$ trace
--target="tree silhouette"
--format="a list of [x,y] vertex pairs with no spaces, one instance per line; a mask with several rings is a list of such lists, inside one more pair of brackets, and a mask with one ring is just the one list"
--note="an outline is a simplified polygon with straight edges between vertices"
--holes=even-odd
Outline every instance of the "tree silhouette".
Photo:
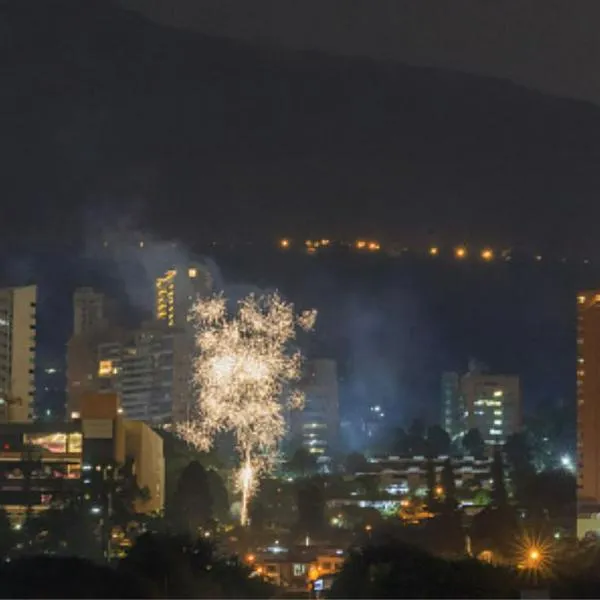
[[471,428],[465,435],[462,440],[462,446],[464,451],[467,455],[472,456],[477,459],[483,459],[485,452],[485,444],[480,432],[477,428]]
[[212,544],[201,538],[194,541],[184,534],[176,536],[146,533],[139,537],[127,557],[120,562],[119,569],[122,573],[132,574],[149,583],[156,591],[159,598],[262,598],[271,597],[273,592],[272,587],[259,578],[249,578],[250,570],[234,559],[218,557]]
[[6,558],[14,547],[17,541],[16,537],[16,533],[12,526],[7,513],[4,508],[0,508],[0,560]]
[[228,492],[223,480],[217,471],[213,469],[208,469],[207,473],[208,481],[214,516],[222,522],[228,521],[230,516],[230,508]]
[[328,597],[333,598],[516,598],[520,597],[515,580],[509,571],[471,560],[447,561],[433,556],[424,551],[405,544],[396,542],[378,546],[369,546],[349,556],[333,585]]
[[307,476],[315,473],[317,468],[316,457],[306,449],[302,447],[296,450],[287,465],[290,471],[300,477],[307,477]]
[[448,456],[450,452],[451,442],[450,436],[448,434],[443,428],[438,425],[435,425],[428,428],[427,433],[427,440],[428,452],[432,457]]
[[99,565],[79,557],[64,557],[37,556],[23,558],[4,564],[0,569],[0,598],[119,598],[128,599],[157,597],[153,588],[132,574],[125,574],[108,567]]
[[363,473],[368,470],[369,464],[367,460],[363,454],[356,452],[348,454],[345,461],[345,468],[346,472],[350,474]]
[[443,503],[445,508],[450,511],[454,511],[458,504],[456,496],[456,486],[454,470],[450,459],[448,457],[444,462],[441,474],[441,485],[443,489],[444,499]]
[[492,505],[498,508],[503,508],[507,506],[508,500],[505,482],[504,465],[501,450],[500,452],[497,448],[494,453],[490,472],[492,481]]
[[191,461],[181,474],[169,511],[169,518],[176,526],[177,530],[188,533],[193,536],[197,535],[199,529],[208,525],[213,515],[213,499],[211,494],[208,475],[203,466],[197,461]]
[[315,481],[308,481],[299,483],[297,493],[298,519],[298,526],[299,530],[312,534],[316,533],[322,530],[325,524],[325,499],[322,487]]
[[432,458],[428,457],[425,464],[426,474],[427,502],[428,509],[433,512],[437,509],[438,504],[436,491],[437,485],[436,471],[435,464]]

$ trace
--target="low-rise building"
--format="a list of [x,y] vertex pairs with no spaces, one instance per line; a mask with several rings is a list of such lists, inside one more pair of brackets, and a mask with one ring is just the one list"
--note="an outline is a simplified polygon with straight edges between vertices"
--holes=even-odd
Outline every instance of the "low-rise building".
[[44,422],[0,424],[0,504],[16,524],[22,522],[27,512],[37,513],[53,506],[59,507],[78,497],[87,497],[92,513],[100,515],[105,510],[102,485],[112,470],[130,460],[134,468],[137,486],[149,490],[149,499],[136,505],[139,513],[151,513],[162,509],[164,504],[164,458],[162,452],[162,438],[143,423],[128,422],[121,416],[117,397],[112,394],[92,394],[82,398],[80,418],[61,422]]

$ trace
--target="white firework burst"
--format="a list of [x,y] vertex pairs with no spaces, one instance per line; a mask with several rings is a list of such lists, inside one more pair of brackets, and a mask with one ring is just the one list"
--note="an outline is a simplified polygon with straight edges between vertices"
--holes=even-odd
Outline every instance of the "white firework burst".
[[240,461],[240,467],[237,476],[237,485],[242,494],[241,522],[244,526],[248,521],[248,505],[255,491],[260,476],[273,468],[279,443],[285,434],[285,415],[287,410],[301,408],[304,400],[303,394],[293,386],[300,376],[303,357],[299,349],[292,350],[290,342],[295,339],[298,328],[309,332],[314,326],[317,311],[305,311],[297,316],[292,305],[287,303],[277,294],[258,297],[251,295],[239,302],[236,315],[228,315],[226,299],[221,295],[198,300],[192,310],[192,318],[195,324],[197,353],[194,365],[193,379],[197,392],[197,398],[189,421],[176,427],[180,436],[200,449],[207,450],[212,446],[218,433],[228,431],[233,432]]

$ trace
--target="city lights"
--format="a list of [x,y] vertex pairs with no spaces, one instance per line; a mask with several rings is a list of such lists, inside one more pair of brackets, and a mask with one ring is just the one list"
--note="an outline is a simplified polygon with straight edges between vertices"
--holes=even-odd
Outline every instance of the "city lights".
[[439,254],[439,248],[434,246],[429,249],[429,254],[432,256],[438,256]]
[[279,244],[281,248],[286,249],[290,247],[290,240],[286,238],[282,238],[284,239],[281,239]]
[[193,380],[197,390],[196,402],[189,422],[177,426],[177,431],[182,438],[200,449],[208,450],[213,444],[218,433],[229,431],[234,434],[240,465],[237,475],[237,486],[242,495],[240,520],[244,526],[248,521],[248,504],[255,491],[260,475],[271,471],[277,461],[277,447],[285,432],[285,415],[288,409],[297,408],[303,405],[303,395],[293,388],[293,382],[299,378],[303,355],[298,351],[289,351],[289,344],[295,337],[297,328],[307,331],[312,330],[316,317],[316,311],[305,311],[298,316],[294,312],[293,306],[283,301],[277,294],[257,298],[251,295],[239,302],[236,316],[228,315],[226,298],[219,296],[198,300],[191,311],[196,327],[197,354],[194,365]]
[[494,254],[492,250],[488,248],[486,248],[481,251],[481,257],[483,260],[488,262],[493,260],[494,256]]
[[467,250],[464,246],[460,246],[455,248],[454,252],[455,258],[459,259],[463,259],[466,258],[467,254]]

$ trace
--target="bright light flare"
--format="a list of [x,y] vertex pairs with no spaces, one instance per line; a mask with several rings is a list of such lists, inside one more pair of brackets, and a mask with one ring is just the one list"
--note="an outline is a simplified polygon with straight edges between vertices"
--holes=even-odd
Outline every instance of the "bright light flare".
[[489,262],[493,260],[494,258],[494,252],[490,248],[486,248],[481,251],[481,257],[483,261]]
[[519,559],[519,568],[536,576],[539,575],[546,576],[551,573],[553,567],[555,555],[553,540],[527,533],[525,533],[517,544],[517,555]]
[[455,248],[454,252],[455,258],[459,259],[463,259],[466,258],[467,254],[467,250],[464,246],[460,246]]
[[247,525],[249,502],[256,490],[260,476],[271,471],[277,460],[277,447],[285,432],[285,413],[289,409],[302,407],[304,396],[292,385],[299,379],[303,357],[300,352],[290,347],[298,329],[309,331],[314,327],[316,311],[305,311],[297,316],[293,307],[275,294],[258,298],[252,295],[241,301],[235,315],[228,315],[225,297],[221,296],[198,300],[192,310],[192,319],[196,327],[195,339],[197,350],[194,366],[193,379],[197,393],[196,401],[189,421],[176,426],[177,433],[190,443],[203,450],[209,450],[220,432],[233,431],[241,464],[236,479],[237,488],[242,496],[240,521]]

